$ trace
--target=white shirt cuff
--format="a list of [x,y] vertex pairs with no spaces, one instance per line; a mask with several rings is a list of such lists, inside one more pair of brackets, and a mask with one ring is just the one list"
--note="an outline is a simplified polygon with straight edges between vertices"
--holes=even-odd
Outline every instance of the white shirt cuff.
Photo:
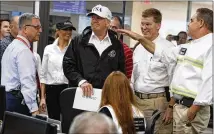
[[41,78],[40,79],[40,83],[46,84],[46,80]]
[[78,85],[80,87],[83,83],[87,81],[88,80],[81,80]]
[[38,106],[36,101],[34,102],[30,104],[29,103],[25,105],[29,106],[28,107],[31,113],[37,111],[38,110]]

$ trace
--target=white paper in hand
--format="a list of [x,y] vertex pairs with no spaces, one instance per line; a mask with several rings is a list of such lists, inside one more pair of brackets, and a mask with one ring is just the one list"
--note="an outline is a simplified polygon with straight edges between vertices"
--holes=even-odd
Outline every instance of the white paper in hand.
[[94,94],[90,97],[83,96],[83,92],[81,88],[79,86],[76,90],[75,98],[74,99],[73,108],[87,111],[92,111],[96,112],[99,108],[100,103],[101,101],[101,97],[102,89],[93,88]]

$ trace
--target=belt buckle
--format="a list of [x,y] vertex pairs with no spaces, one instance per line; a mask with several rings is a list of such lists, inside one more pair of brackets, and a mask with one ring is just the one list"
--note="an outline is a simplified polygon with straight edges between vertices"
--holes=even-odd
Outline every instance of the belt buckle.
[[141,99],[142,99],[142,96],[139,92],[135,91],[135,95]]
[[146,99],[150,99],[150,94],[146,94]]

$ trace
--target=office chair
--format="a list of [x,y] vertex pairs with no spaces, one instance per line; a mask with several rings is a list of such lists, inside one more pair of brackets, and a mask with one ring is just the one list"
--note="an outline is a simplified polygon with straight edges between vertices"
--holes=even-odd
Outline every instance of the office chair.
[[3,120],[4,114],[6,107],[6,97],[5,86],[0,85],[0,120]]
[[73,106],[76,90],[77,87],[70,87],[72,88],[67,88],[61,92],[60,97],[60,104],[62,116],[62,123],[61,121],[62,128],[62,132],[64,133],[68,133],[70,125],[71,125],[71,123],[76,115],[80,114],[80,113],[84,112],[84,110],[74,109]]
[[146,121],[146,129],[145,134],[154,134],[155,123],[158,119],[160,117],[161,111],[157,110],[156,109],[153,113],[152,117]]
[[56,125],[43,120],[38,119],[31,116],[24,115],[19,113],[6,111],[5,113],[4,120],[1,133],[4,134],[57,134],[57,127]]
[[[84,110],[74,109],[73,107],[74,99],[77,87],[70,87],[72,88],[68,88],[62,91],[60,95],[60,104],[62,116],[62,132],[64,133],[68,133],[71,123],[75,117],[76,116],[81,113],[85,111]],[[152,117],[146,121],[146,127],[145,134],[152,134],[154,133],[154,129],[156,120],[160,117],[161,112],[157,110],[154,112]]]

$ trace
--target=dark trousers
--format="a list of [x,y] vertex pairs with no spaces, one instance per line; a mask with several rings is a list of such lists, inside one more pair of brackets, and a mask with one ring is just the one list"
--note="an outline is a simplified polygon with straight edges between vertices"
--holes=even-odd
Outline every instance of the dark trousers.
[[60,114],[61,112],[59,98],[60,98],[60,94],[64,89],[68,88],[68,85],[66,84],[62,84],[64,85],[46,85],[46,99],[48,114],[49,118],[55,119],[56,120],[60,120]]
[[16,97],[10,93],[8,92],[6,92],[6,111],[8,111],[20,113],[26,115],[31,116],[31,114],[26,104],[22,105],[24,104],[20,104],[22,103],[22,99]]

